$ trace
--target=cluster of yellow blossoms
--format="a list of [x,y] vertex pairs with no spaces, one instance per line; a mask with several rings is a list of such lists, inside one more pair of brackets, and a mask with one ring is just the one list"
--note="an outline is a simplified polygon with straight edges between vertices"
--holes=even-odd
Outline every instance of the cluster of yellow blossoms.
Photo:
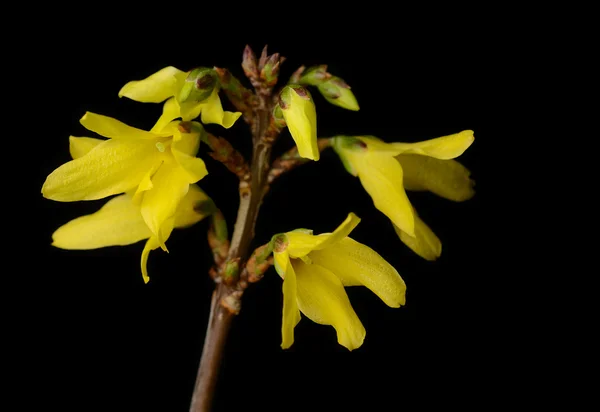
[[[149,252],[160,247],[166,251],[166,242],[174,228],[183,228],[197,223],[215,210],[214,202],[195,184],[208,173],[202,159],[196,157],[205,132],[202,123],[231,127],[242,113],[223,111],[219,95],[220,84],[214,69],[201,68],[186,72],[168,66],[143,80],[128,82],[118,94],[139,102],[164,103],[162,115],[150,131],[137,129],[112,118],[88,112],[79,121],[85,128],[105,138],[70,137],[70,152],[73,159],[55,170],[46,179],[41,192],[46,198],[66,202],[99,199],[114,196],[96,213],[74,219],[53,232],[53,246],[66,249],[91,249],[146,241],[140,262],[144,281],[148,282],[147,263]],[[273,236],[275,269],[283,279],[283,295],[282,348],[288,348],[293,342],[293,331],[300,318],[300,312],[315,322],[334,326],[340,344],[351,350],[360,347],[365,337],[365,330],[353,309],[344,290],[345,286],[361,285],[370,289],[392,308],[404,305],[406,286],[397,271],[372,249],[347,236],[361,220],[352,213],[334,232],[314,235],[308,230],[297,230]],[[468,170],[452,159],[462,154],[474,140],[472,130],[417,143],[386,143],[373,136],[337,136],[333,138],[333,147],[349,173],[358,177],[377,208],[390,219],[403,243],[425,259],[434,260],[441,254],[441,242],[418,216],[408,200],[405,190],[427,190],[454,201],[468,200],[474,193]],[[315,106],[306,88],[289,85],[281,92],[278,109],[294,140],[302,157],[319,161]],[[358,105],[348,86],[336,78],[337,82],[320,84],[328,101],[351,110],[358,110]]]
[[195,183],[208,174],[203,160],[196,157],[204,132],[202,124],[192,120],[200,116],[203,123],[215,123],[229,129],[241,114],[224,111],[219,98],[216,75],[208,69],[197,69],[187,73],[172,67],[167,67],[141,81],[131,81],[120,90],[119,95],[141,102],[165,102],[162,115],[150,131],[137,129],[112,118],[88,112],[79,120],[85,128],[107,139],[70,136],[70,150],[73,160],[59,167],[48,176],[42,188],[42,194],[47,198],[63,202],[99,199],[121,194],[108,202],[96,213],[78,218],[59,228],[53,235],[53,246],[67,249],[89,249],[117,245],[127,245],[148,238],[142,254],[141,268],[145,282],[149,280],[146,267],[149,252],[160,247],[166,251],[165,243],[174,228],[187,227],[203,219],[210,210],[211,201]]

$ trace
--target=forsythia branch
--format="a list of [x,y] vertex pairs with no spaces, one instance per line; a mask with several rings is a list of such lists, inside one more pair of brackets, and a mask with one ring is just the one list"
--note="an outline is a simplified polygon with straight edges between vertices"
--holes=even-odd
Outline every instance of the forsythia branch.
[[[278,177],[282,174],[291,170],[310,161],[309,159],[304,158],[299,155],[297,147],[295,146],[291,149],[282,155],[274,161],[268,175],[268,183],[270,184]],[[320,152],[331,146],[332,142],[330,138],[321,138],[316,141]]]
[[240,180],[249,180],[249,168],[244,158],[226,139],[207,133],[206,142],[213,151],[209,155],[216,160],[222,163],[232,172],[237,175]]

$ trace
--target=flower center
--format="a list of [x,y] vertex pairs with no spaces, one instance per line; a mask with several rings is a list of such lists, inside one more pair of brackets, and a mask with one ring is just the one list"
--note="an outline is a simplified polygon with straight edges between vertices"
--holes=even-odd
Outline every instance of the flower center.
[[158,140],[155,144],[156,149],[161,153],[164,153],[169,148],[173,141],[172,137],[167,137],[169,138],[164,138],[159,141]]

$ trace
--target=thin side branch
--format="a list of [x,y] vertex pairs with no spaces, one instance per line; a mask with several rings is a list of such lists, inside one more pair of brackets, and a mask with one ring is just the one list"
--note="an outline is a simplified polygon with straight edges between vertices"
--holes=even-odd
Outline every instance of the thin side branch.
[[255,283],[262,279],[263,275],[270,267],[273,263],[273,259],[272,254],[273,246],[271,242],[262,246],[254,250],[254,251],[248,260],[242,275],[242,279],[246,280],[249,283]]
[[[311,161],[312,160],[301,157],[296,146],[286,152],[274,161],[268,176],[268,183],[270,184],[278,177],[282,174]],[[320,138],[317,142],[319,150],[320,152],[331,146],[332,143],[330,138]]]
[[243,156],[224,138],[215,136],[207,132],[206,142],[213,151],[208,154],[216,160],[224,164],[227,168],[229,170],[238,176],[240,180],[249,180],[250,176],[248,166]]

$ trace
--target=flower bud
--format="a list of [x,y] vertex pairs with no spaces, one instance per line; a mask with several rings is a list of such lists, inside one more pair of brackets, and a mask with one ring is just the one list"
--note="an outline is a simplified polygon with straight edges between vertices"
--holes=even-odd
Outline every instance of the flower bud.
[[327,72],[327,65],[320,65],[318,66],[313,66],[305,70],[300,78],[299,84],[306,84],[314,86],[317,86],[333,76]]
[[319,160],[320,154],[317,143],[316,120],[316,109],[312,97],[305,87],[298,85],[289,85],[284,87],[279,96],[279,105],[288,128],[297,146],[299,154],[302,157],[314,160]]
[[192,69],[186,78],[182,88],[177,94],[176,96],[178,103],[198,103],[208,98],[211,94],[213,90],[218,84],[218,79],[217,74],[214,69],[202,67]]
[[260,78],[269,86],[274,86],[277,82],[279,73],[281,65],[286,59],[282,56],[280,58],[279,52],[269,56],[264,63],[261,69]]
[[338,77],[334,76],[316,86],[327,101],[332,104],[348,110],[357,111],[359,110],[359,105],[354,95],[351,90],[350,86]]
[[256,56],[250,46],[247,44],[243,52],[242,67],[244,72],[247,77],[252,78],[256,77],[258,73],[257,62]]
[[280,129],[281,129],[286,126],[285,118],[284,118],[282,110],[279,104],[276,104],[274,108],[272,113],[275,125]]

